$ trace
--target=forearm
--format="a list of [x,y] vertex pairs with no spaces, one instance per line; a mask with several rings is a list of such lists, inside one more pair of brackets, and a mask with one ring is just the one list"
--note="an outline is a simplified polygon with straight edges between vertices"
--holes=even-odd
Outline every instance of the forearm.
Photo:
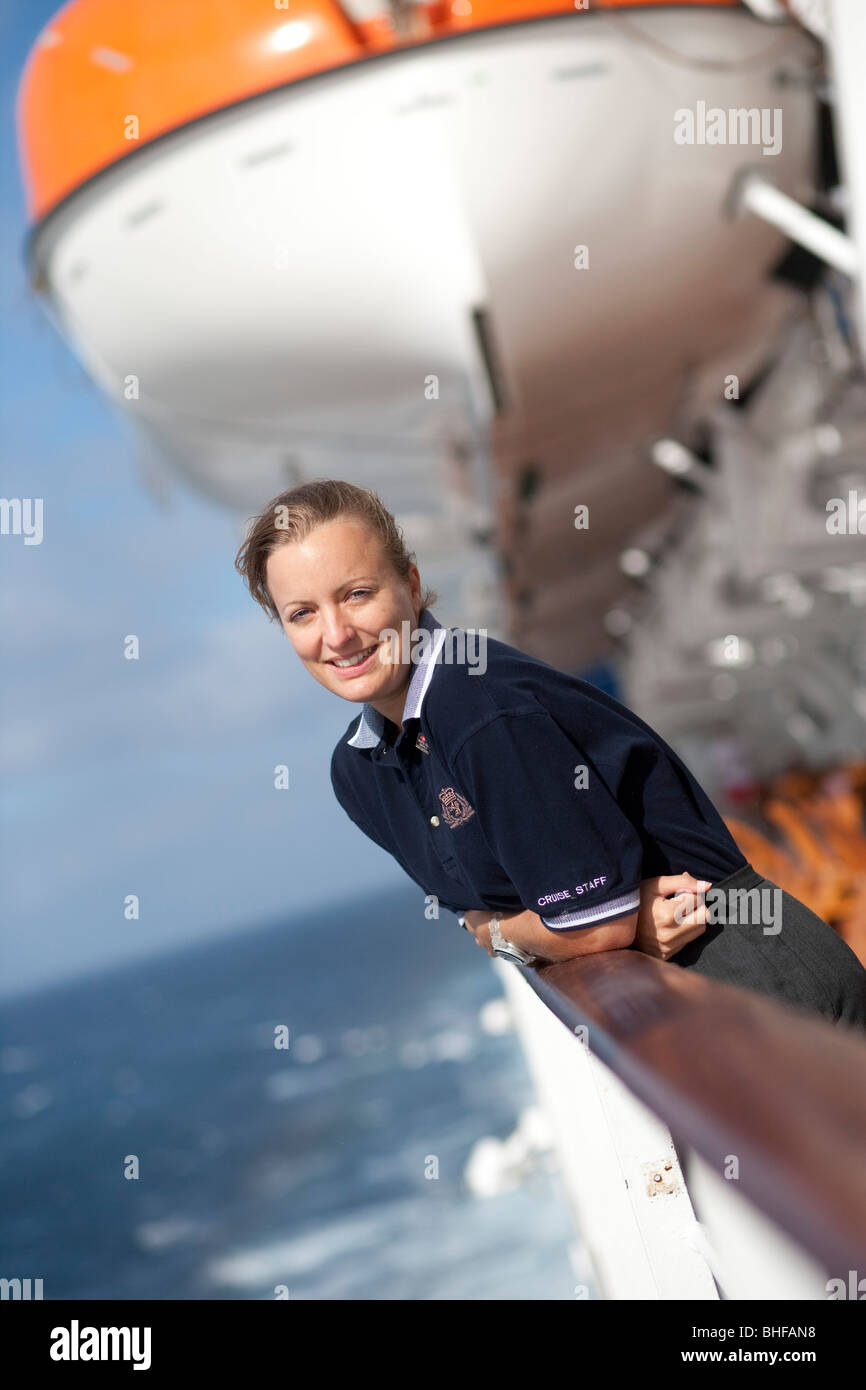
[[[503,914],[500,923],[500,929],[505,939],[546,961],[560,961],[597,952],[625,948],[634,940],[637,913],[570,932],[548,928],[538,914],[525,910],[519,913]],[[489,919],[491,914],[484,911],[474,911],[465,915],[474,929]]]

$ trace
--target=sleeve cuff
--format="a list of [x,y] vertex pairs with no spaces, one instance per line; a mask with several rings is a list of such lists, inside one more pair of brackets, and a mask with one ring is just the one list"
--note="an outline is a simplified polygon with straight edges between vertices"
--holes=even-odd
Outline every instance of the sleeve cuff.
[[640,895],[639,886],[627,893],[584,909],[571,910],[565,913],[550,917],[542,916],[541,920],[546,927],[553,931],[566,931],[583,929],[637,911],[640,904]]

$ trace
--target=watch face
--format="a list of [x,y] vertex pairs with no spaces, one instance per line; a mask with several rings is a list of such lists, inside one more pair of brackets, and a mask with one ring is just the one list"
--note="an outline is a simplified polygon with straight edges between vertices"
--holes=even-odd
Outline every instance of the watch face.
[[503,947],[494,947],[494,954],[502,957],[522,964],[525,963],[525,958],[522,954],[518,954],[516,950]]

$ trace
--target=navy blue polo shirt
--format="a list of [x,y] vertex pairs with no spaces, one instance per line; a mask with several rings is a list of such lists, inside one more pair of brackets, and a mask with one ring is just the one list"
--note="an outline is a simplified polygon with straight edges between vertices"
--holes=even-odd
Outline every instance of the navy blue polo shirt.
[[343,734],[331,757],[331,781],[340,805],[365,834],[389,852],[424,892],[455,913],[480,908],[510,912],[532,910],[552,929],[579,930],[636,911],[641,879],[686,871],[715,883],[747,863],[712,802],[674,750],[636,714],[607,693],[481,632],[443,627],[426,608],[418,621],[426,631],[408,687],[401,729],[391,745],[383,715],[366,703]]

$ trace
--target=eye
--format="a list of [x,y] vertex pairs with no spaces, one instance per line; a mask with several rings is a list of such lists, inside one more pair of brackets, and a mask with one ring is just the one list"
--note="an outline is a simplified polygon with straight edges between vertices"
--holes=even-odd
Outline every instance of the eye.
[[[373,591],[370,589],[361,588],[350,591],[347,597],[352,597],[357,594],[364,595],[370,595]],[[310,610],[304,609],[298,609],[288,619],[289,624],[290,623],[294,622],[295,618]]]

